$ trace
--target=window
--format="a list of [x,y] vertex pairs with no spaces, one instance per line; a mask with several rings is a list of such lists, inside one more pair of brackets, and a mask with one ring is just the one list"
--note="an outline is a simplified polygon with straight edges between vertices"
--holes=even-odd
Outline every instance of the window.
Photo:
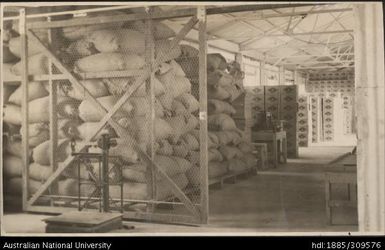
[[245,76],[244,81],[244,86],[259,86],[261,82],[260,79],[260,62],[253,59],[247,57],[243,57],[244,71]]

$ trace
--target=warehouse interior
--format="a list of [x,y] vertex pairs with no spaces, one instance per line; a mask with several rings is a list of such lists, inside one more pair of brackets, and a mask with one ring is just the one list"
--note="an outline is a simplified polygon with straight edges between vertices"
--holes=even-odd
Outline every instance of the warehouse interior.
[[[168,4],[143,6],[139,3],[90,5],[82,2],[56,6],[46,3],[40,5],[2,4],[2,96],[2,211],[1,230],[8,234],[66,232],[55,220],[64,215],[113,214],[115,226],[104,232],[125,234],[210,233],[349,232],[358,232],[373,224],[371,231],[383,231],[382,217],[376,218],[368,207],[381,196],[381,184],[369,187],[370,178],[383,173],[383,159],[368,156],[370,147],[359,147],[369,141],[378,143],[377,154],[382,155],[383,136],[359,128],[379,129],[364,124],[369,121],[383,125],[383,92],[373,99],[359,91],[367,81],[374,81],[383,89],[383,43],[371,45],[384,38],[380,35],[363,42],[364,34],[372,32],[361,27],[374,23],[364,21],[371,15],[381,21],[374,29],[382,33],[382,5],[346,2],[328,3],[247,4],[177,5]],[[375,74],[377,78],[365,77],[362,69],[370,65],[371,60],[377,60]],[[372,188],[377,189],[365,203],[359,201]],[[357,185],[358,168],[366,177]],[[364,112],[368,105],[376,105],[376,112]],[[379,50],[371,54],[365,50],[374,46]],[[368,164],[367,172],[359,164]]]

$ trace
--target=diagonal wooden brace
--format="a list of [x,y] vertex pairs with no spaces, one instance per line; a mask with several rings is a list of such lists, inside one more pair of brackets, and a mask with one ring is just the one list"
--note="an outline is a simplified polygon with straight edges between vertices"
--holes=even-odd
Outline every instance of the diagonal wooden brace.
[[[141,77],[137,78],[133,85],[132,85],[122,97],[112,108],[108,113],[102,106],[89,92],[69,71],[44,45],[31,31],[28,31],[29,36],[43,49],[44,54],[51,58],[52,62],[62,71],[62,73],[67,75],[70,82],[77,85],[83,89],[89,99],[105,113],[105,117],[100,121],[97,128],[86,141],[89,142],[95,137],[108,121],[113,126],[117,133],[126,137],[128,136],[128,132],[114,121],[112,117],[118,110],[128,99],[136,89],[140,87],[149,76],[150,76],[151,72],[147,71]],[[151,161],[151,159],[139,146],[134,143],[134,148],[144,159],[146,161],[154,167],[160,175],[164,178],[174,194],[182,201],[185,202],[187,208],[195,215],[199,216],[199,212],[196,208],[179,187],[160,169],[158,165]],[[73,161],[76,158],[70,155],[35,193],[27,203],[30,207],[47,189]],[[186,35],[199,20],[194,16],[189,21],[172,41],[170,50],[172,50]],[[157,68],[165,59],[169,53],[165,53],[159,55],[154,64]]]

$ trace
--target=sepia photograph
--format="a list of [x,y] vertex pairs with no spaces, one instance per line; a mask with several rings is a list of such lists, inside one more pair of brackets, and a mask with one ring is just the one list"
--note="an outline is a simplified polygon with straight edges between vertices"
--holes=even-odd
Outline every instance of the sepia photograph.
[[[384,20],[382,2],[150,2],[90,2],[1,2],[1,110],[0,234],[7,236],[90,235],[122,236],[235,235],[259,236],[294,235],[385,235],[385,225]],[[111,249],[108,243],[88,243],[79,241],[64,243],[29,243],[25,246],[8,244],[4,248]]]

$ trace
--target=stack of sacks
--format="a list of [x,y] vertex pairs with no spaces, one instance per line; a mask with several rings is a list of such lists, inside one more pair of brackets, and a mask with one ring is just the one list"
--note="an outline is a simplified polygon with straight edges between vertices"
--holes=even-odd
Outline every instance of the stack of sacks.
[[[226,174],[227,170],[227,163],[223,161],[223,157],[219,150],[220,143],[217,136],[214,132],[210,131],[208,133],[208,160],[209,164],[208,169],[208,174],[209,178],[214,178]],[[189,133],[193,136],[187,140],[196,140],[197,144],[196,148],[198,149],[194,151],[190,151],[188,158],[193,165],[193,167],[187,172],[187,176],[191,185],[195,187],[199,187],[200,183],[200,158],[199,143],[199,139],[200,131],[197,129]]]
[[[208,161],[209,179],[219,177],[225,175],[228,171],[228,167],[229,161],[227,160],[234,158],[234,154],[228,155],[224,155],[224,151],[227,149],[231,151],[232,148],[225,148],[231,141],[238,141],[235,139],[231,139],[237,134],[232,132],[236,129],[234,122],[230,116],[235,111],[229,103],[224,101],[229,99],[229,94],[225,94],[224,98],[216,99],[211,98],[210,89],[213,87],[217,88],[227,93],[224,87],[228,87],[232,82],[231,77],[225,72],[227,65],[226,60],[219,54],[210,54],[207,56],[208,84],[208,112],[209,116],[208,118],[209,142]],[[190,177],[192,184],[198,181],[193,179],[193,173]],[[243,156],[239,152],[238,157]],[[227,134],[228,139],[224,140]]]
[[[71,42],[69,46],[66,48],[66,52],[71,54],[72,58],[78,58],[74,65],[75,67],[75,71],[82,72],[116,71],[121,70],[139,69],[144,66],[145,42],[145,35],[143,32],[127,28],[122,28],[120,29],[101,29],[86,33],[80,38]],[[163,61],[166,61],[178,58],[181,52],[179,45],[171,49],[171,41],[164,38],[160,40],[155,40],[155,57],[157,58],[163,53],[170,51],[170,55],[166,57]],[[125,79],[129,80],[133,79]]]
[[[160,22],[155,24],[155,57],[170,51],[170,55],[164,58],[155,82],[155,132],[157,161],[164,167],[167,174],[183,189],[188,183],[185,173],[192,165],[185,159],[191,146],[181,138],[197,127],[198,121],[195,114],[199,107],[198,102],[191,95],[191,84],[180,67],[173,59],[179,57],[181,53],[179,45],[170,50],[170,39],[176,34]],[[101,72],[125,70],[138,70],[144,67],[145,40],[142,22],[130,22],[113,26],[89,25],[75,29],[71,27],[63,29],[62,35],[69,43],[63,49],[70,59],[75,72]],[[58,112],[59,162],[64,161],[70,153],[69,142],[73,139],[77,140],[79,145],[92,133],[104,115],[92,102],[87,99],[84,90],[66,81],[60,81],[58,85]],[[30,100],[29,121],[31,125],[29,132],[32,155],[31,160],[31,168],[40,169],[42,174],[34,178],[44,181],[50,173],[45,168],[51,164],[49,158],[49,133],[48,129],[49,113],[48,85],[44,83],[30,83],[30,97],[35,98]],[[147,115],[151,112],[144,83],[143,83],[113,117],[121,126],[125,127],[140,146],[145,150],[149,140]],[[117,164],[124,168],[124,197],[128,199],[144,199],[146,186],[144,179],[145,165],[133,148],[132,142],[120,137],[117,147],[110,149],[110,155],[119,156],[121,160],[110,162],[113,166]],[[80,81],[84,86],[108,111],[136,80],[136,76],[131,77],[96,79]],[[48,60],[37,46],[29,42],[29,72],[34,75],[46,74],[48,70]],[[59,183],[59,195],[77,195],[76,187],[77,175],[75,166],[70,166],[64,173]],[[6,106],[3,117],[6,122],[20,126],[21,122],[21,114],[20,101]],[[81,173],[81,179],[94,179],[98,167],[96,163],[90,161]],[[158,180],[159,188],[157,196],[161,199],[171,194],[169,189],[162,184],[164,180]],[[9,67],[9,74],[21,75],[20,63]],[[20,49],[20,39],[15,39],[12,43],[12,49],[17,54]],[[113,197],[121,197],[113,187],[110,192]],[[81,190],[84,195],[91,188],[84,186],[85,190]],[[37,35],[45,42],[43,33]],[[114,130],[110,128],[111,135],[116,135]],[[174,167],[172,171],[166,169],[170,166]],[[196,145],[192,148],[196,150]]]
[[[235,115],[236,111],[231,104],[240,94],[243,90],[242,81],[242,76],[239,65],[235,63],[228,64],[225,58],[219,54],[208,54],[207,59],[207,65],[208,77],[207,81],[208,87],[208,128],[209,132],[208,136],[209,140],[208,146],[209,146],[208,158],[209,178],[219,177],[225,175],[228,171],[235,172],[242,171],[255,166],[255,158],[252,153],[251,145],[247,143],[242,132],[238,130],[232,116]],[[196,160],[194,166],[188,173],[190,183],[195,186],[199,185],[199,151],[192,157]],[[195,134],[199,142],[199,130]],[[189,53],[193,53],[193,50],[184,48]],[[182,68],[189,70],[188,66]]]
[[[21,107],[22,97],[22,90],[20,85],[11,91],[10,87],[6,85],[4,89],[4,102],[3,119],[5,127],[8,129],[9,136],[5,144],[3,153],[4,157],[4,174],[6,183],[5,188],[7,194],[14,195],[20,195],[22,186],[21,185],[17,186],[16,184],[21,182],[21,175],[23,167],[22,151],[21,139],[17,140],[13,135],[22,134],[22,129],[21,125],[22,121]],[[42,109],[44,105],[40,105],[40,107],[30,107],[31,113],[29,116],[29,121],[30,123],[28,128],[29,136],[29,141],[30,151],[39,144],[49,139],[48,120],[41,119],[44,111]],[[29,82],[29,97],[28,101],[31,103],[38,103],[48,95],[42,83],[38,82]],[[31,177],[30,184],[30,192],[34,192],[39,185],[39,181]]]
[[251,145],[247,142],[243,133],[237,129],[236,125],[232,117],[237,112],[231,104],[243,92],[243,86],[242,82],[243,76],[239,65],[235,62],[227,63],[225,59],[219,54],[209,54],[207,58],[208,82],[208,114],[209,112],[208,122],[209,130],[214,131],[218,138],[220,145],[219,150],[227,164],[228,170],[232,172],[237,172],[245,170],[255,166],[256,161],[252,151]]
[[199,141],[194,137],[193,132],[199,125],[199,121],[197,117],[199,108],[199,103],[191,93],[191,84],[181,67],[176,61],[172,60],[167,63],[162,63],[162,64],[156,76],[165,88],[165,92],[159,96],[159,100],[163,107],[165,112],[165,119],[172,128],[172,133],[170,138],[159,143],[159,147],[158,154],[168,155],[170,157],[177,160],[178,163],[170,164],[170,168],[180,168],[180,161],[183,160],[183,163],[189,167],[183,169],[183,182],[185,188],[189,181],[187,180],[186,173],[193,167],[193,163],[191,160],[191,155],[199,149]]

